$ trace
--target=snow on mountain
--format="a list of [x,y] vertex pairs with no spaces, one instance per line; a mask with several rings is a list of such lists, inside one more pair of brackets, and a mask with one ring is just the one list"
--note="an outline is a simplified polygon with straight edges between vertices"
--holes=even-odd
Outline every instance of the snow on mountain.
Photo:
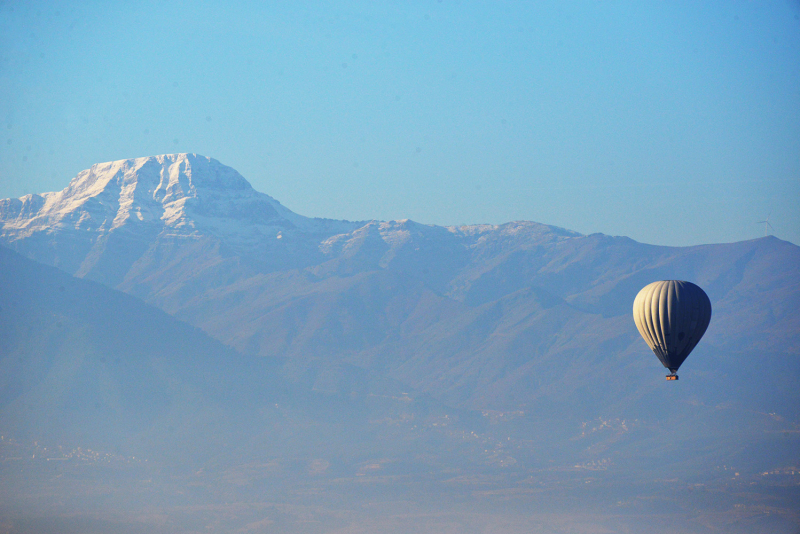
[[354,230],[359,224],[346,221],[307,218],[293,212],[268,195],[258,192],[236,171],[213,159],[193,154],[171,154],[97,164],[81,172],[60,192],[29,195],[0,201],[0,242],[36,260],[59,267],[68,272],[116,286],[148,251],[176,242],[213,241],[236,253],[288,258],[299,266],[314,261],[318,242],[331,235]]
[[193,154],[171,154],[96,164],[80,173],[61,192],[27,195],[19,199],[0,200],[0,217],[3,221],[3,237],[10,241],[29,236],[41,231],[50,233],[63,230],[92,231],[102,236],[130,225],[155,225],[172,234],[190,237],[205,233],[242,236],[259,231],[274,235],[279,230],[298,229],[309,232],[328,231],[332,225],[337,230],[345,231],[353,226],[348,224],[331,225],[331,221],[314,220],[296,214],[268,195],[255,191],[239,173],[213,159]]

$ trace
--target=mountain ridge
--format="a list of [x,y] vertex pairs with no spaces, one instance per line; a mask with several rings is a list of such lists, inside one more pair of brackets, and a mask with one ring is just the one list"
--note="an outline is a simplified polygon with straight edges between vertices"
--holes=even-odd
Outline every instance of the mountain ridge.
[[[674,247],[641,244],[629,238],[580,233],[523,220],[499,225],[443,227],[406,220],[356,222],[264,216],[250,212],[274,207],[233,170],[201,156],[179,155],[120,161],[95,167],[106,185],[119,182],[112,195],[119,199],[125,180],[151,184],[147,197],[172,194],[184,218],[162,215],[158,227],[130,215],[136,206],[127,204],[126,220],[119,217],[121,203],[106,202],[105,220],[95,216],[95,226],[59,226],[22,209],[11,210],[12,201],[0,201],[0,243],[44,263],[127,292],[199,328],[241,352],[286,360],[290,376],[305,376],[310,368],[335,373],[345,364],[374,370],[459,406],[492,409],[534,403],[556,383],[573,390],[580,383],[590,398],[602,398],[601,388],[591,382],[597,365],[612,353],[615,368],[640,369],[629,359],[635,354],[650,358],[629,317],[632,299],[642,286],[659,279],[686,279],[703,287],[711,297],[716,316],[696,352],[699,366],[704,353],[747,369],[746,355],[770,350],[788,356],[800,353],[800,321],[789,311],[800,306],[800,247],[771,237],[737,243]],[[199,184],[187,198],[190,182],[234,185],[231,194],[211,188],[208,199],[186,204],[207,192]],[[97,200],[102,190],[86,170],[80,176]],[[57,213],[78,222],[83,216],[74,210]],[[573,369],[567,362],[572,358],[584,363]],[[693,357],[685,369],[691,373]]]

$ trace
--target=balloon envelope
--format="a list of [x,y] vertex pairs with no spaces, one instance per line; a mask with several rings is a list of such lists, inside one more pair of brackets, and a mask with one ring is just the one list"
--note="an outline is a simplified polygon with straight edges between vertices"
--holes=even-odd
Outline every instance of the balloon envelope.
[[633,306],[634,321],[641,335],[665,367],[673,373],[677,370],[697,344],[705,332],[709,324],[712,312],[710,300],[703,290],[695,284],[684,281],[669,280],[651,283],[642,289],[635,298]]

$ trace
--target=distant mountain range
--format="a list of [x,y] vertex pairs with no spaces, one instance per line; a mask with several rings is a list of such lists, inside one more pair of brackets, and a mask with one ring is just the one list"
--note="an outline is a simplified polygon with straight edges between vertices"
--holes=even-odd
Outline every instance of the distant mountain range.
[[102,163],[78,174],[63,191],[0,201],[1,243],[32,259],[131,294],[197,327],[243,353],[287,359],[289,374],[326,391],[350,387],[341,365],[377,371],[456,406],[492,409],[554,404],[598,407],[609,401],[609,387],[635,406],[643,384],[661,388],[661,367],[640,339],[630,317],[631,301],[641,287],[657,279],[686,279],[703,287],[713,301],[714,317],[705,338],[681,370],[689,381],[712,375],[711,388],[724,376],[736,376],[747,389],[751,367],[782,369],[800,356],[800,283],[800,248],[772,237],[739,243],[685,247],[659,247],[599,234],[587,235],[532,222],[456,227],[425,226],[408,220],[355,222],[308,218],[295,214],[270,197],[256,191],[236,171],[212,159],[188,153]]
[[[587,235],[532,222],[452,227],[419,224],[409,220],[352,222],[302,217],[255,189],[233,169],[195,154],[176,154],[98,164],[76,176],[63,191],[0,201],[0,433],[64,444],[90,443],[123,456],[145,455],[187,472],[186,487],[246,487],[262,496],[272,491],[264,466],[275,465],[309,491],[319,486],[393,480],[407,489],[421,483],[463,487],[527,492],[531,483],[584,487],[583,472],[608,473],[597,480],[599,495],[626,496],[654,480],[719,481],[718,491],[738,495],[726,470],[735,465],[748,492],[775,492],[762,473],[791,472],[800,464],[800,314],[800,247],[772,237],[743,242],[686,247],[660,247],[600,234]],[[687,279],[706,289],[714,310],[710,328],[673,383],[639,336],[630,314],[639,288],[658,279]],[[40,480],[0,464],[0,475],[24,485]],[[18,496],[0,483],[0,501]],[[791,492],[778,498],[782,504],[796,498]]]

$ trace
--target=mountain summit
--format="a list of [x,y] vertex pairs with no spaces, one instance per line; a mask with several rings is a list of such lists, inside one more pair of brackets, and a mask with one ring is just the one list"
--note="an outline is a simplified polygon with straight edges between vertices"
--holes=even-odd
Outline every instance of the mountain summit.
[[238,172],[214,159],[193,154],[182,153],[123,160],[97,164],[81,172],[61,192],[27,195],[19,199],[0,200],[0,217],[4,222],[4,234],[12,239],[29,236],[41,231],[51,232],[71,229],[96,232],[102,236],[126,227],[146,225],[162,230],[168,228],[171,233],[187,236],[223,231],[232,224],[238,225],[238,234],[242,234],[243,227],[269,229],[309,228],[310,220],[294,213],[266,194],[257,192]]
[[[306,218],[293,212],[268,195],[258,192],[235,170],[211,158],[184,153],[123,160],[97,164],[79,173],[63,191],[28,195],[21,198],[0,200],[0,220],[2,224],[2,240],[34,259],[60,267],[68,272],[116,285],[130,266],[156,241],[218,239],[234,250],[245,250],[254,246],[267,249],[286,233],[320,234],[324,236],[353,230],[357,225],[348,222]],[[114,266],[100,260],[109,251],[114,251]]]

